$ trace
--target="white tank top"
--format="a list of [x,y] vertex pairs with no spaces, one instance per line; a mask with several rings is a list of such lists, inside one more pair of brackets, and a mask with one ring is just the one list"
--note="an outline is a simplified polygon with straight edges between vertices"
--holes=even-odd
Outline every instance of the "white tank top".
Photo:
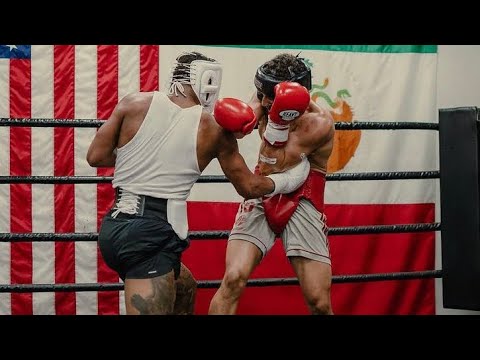
[[201,173],[198,165],[196,148],[197,142],[197,136],[202,110],[200,105],[184,109],[176,105],[163,92],[154,92],[151,104],[143,122],[132,140],[117,150],[114,178],[112,183],[114,188],[120,187],[135,194],[167,199],[186,200],[190,193],[192,187],[199,177]]

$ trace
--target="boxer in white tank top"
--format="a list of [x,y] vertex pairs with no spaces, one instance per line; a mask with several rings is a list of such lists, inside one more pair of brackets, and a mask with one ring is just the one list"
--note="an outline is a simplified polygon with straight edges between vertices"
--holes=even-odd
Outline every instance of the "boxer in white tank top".
[[303,161],[285,173],[266,176],[255,175],[248,168],[239,152],[236,138],[240,138],[251,132],[256,122],[255,114],[249,106],[236,99],[218,99],[223,69],[219,63],[197,52],[179,55],[172,70],[169,92],[141,92],[127,95],[117,105],[109,119],[98,131],[87,152],[87,161],[94,167],[115,167],[113,185],[117,195],[115,204],[103,219],[99,235],[99,245],[104,260],[125,281],[125,298],[127,314],[193,314],[196,282],[189,270],[181,262],[181,255],[189,244],[186,202],[192,187],[212,159],[217,158],[225,174],[240,195],[247,199],[289,192],[301,185],[308,175],[309,166],[307,161]]

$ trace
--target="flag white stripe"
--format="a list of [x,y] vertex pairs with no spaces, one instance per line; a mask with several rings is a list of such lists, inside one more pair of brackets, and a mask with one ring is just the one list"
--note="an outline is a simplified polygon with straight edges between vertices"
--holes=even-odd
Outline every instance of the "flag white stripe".
[[[10,116],[9,91],[9,59],[2,59],[0,62],[0,117],[8,118]],[[0,175],[5,176],[10,176],[10,127],[0,127]],[[0,232],[6,233],[10,232],[10,185],[6,184],[0,184]],[[11,260],[10,251],[11,245],[7,242],[0,242],[0,270],[0,284],[10,284],[10,268]],[[11,294],[7,293],[0,293],[0,315],[11,315]]]
[[[31,84],[32,88],[31,92],[32,100],[31,104],[32,118],[53,118],[54,110],[53,98],[54,94],[54,72],[53,65],[54,57],[52,45],[38,45],[36,46],[32,46],[31,53],[32,57],[31,64]],[[32,175],[34,170],[33,158],[32,161]],[[53,131],[48,139],[53,139]],[[51,166],[53,172],[53,163]]]
[[[49,233],[54,233],[54,185],[46,184],[32,184],[32,232]],[[55,269],[53,260],[55,257],[55,246],[54,242],[32,242],[33,263],[32,266],[32,283],[43,284],[55,284]],[[33,314],[46,315],[55,315],[55,297],[54,293],[33,293]],[[44,146],[44,160],[46,164],[50,155],[51,163],[53,159],[53,143],[47,141],[52,138],[46,136],[35,130],[48,130],[53,131],[53,129],[32,129],[32,165],[34,164],[33,154],[38,151],[40,146]],[[53,169],[51,174],[41,170],[35,174],[32,166],[32,175],[53,175]],[[37,161],[38,166],[42,161]],[[48,165],[44,168],[48,169]]]
[[[10,118],[10,91],[9,89],[10,83],[9,79],[10,75],[10,59],[0,59],[0,117]],[[0,162],[0,167],[2,164]],[[8,146],[9,149],[9,143]]]
[[[54,223],[53,210],[54,196],[53,185],[32,184],[32,232],[54,232]],[[32,283],[43,284],[55,284],[55,279],[54,263],[55,253],[55,246],[54,242],[32,242],[33,261],[32,268]],[[55,315],[55,293],[33,293],[33,315]],[[32,141],[32,150],[34,145]]]
[[[75,118],[82,118],[95,119],[97,114],[97,48],[94,44],[86,46],[76,46],[75,53]],[[75,232],[96,232],[97,213],[96,184],[76,184],[75,189]],[[75,277],[77,283],[97,283],[97,242],[75,242]],[[74,167],[76,176],[96,176],[96,169],[90,167],[86,160],[88,147],[96,133],[96,129],[75,128],[74,145]],[[78,292],[76,298],[76,315],[98,315],[97,302],[97,294],[93,292]]]
[[75,47],[75,118],[80,119],[97,119],[97,45],[83,45]]
[[[129,93],[140,91],[140,46],[136,45],[119,45],[119,63],[118,68],[119,72],[118,81],[118,98],[119,100]],[[120,291],[119,302],[119,311],[121,315],[126,313],[124,298],[124,293]]]
[[140,47],[137,45],[119,45],[119,64],[118,87],[118,99],[122,99],[126,94],[133,92],[138,92],[140,88]]
[[[10,210],[10,190],[8,184],[2,184],[0,187],[0,207],[1,211],[0,216],[0,232],[5,233],[10,233],[10,220],[9,216]],[[6,285],[10,284],[10,278],[11,244],[7,242],[0,242],[0,284],[4,284]],[[11,315],[11,294],[7,293],[0,293],[0,315]],[[10,129],[6,128],[0,128],[0,147],[3,148],[5,141],[4,139],[9,139],[9,134],[4,134]],[[0,159],[6,154],[0,153]],[[3,169],[0,174],[4,176]],[[10,153],[7,150],[7,155]]]
[[[40,45],[32,47],[31,73],[32,89],[32,99],[31,104],[32,118],[53,118],[54,111],[53,96],[53,45]],[[46,184],[32,184],[32,232],[40,232],[51,233],[55,232],[54,225],[54,185]],[[32,128],[31,150],[32,176],[54,176],[54,171],[53,128]],[[55,270],[54,266],[55,246],[54,242],[32,242],[32,249],[32,282],[39,284],[53,284],[55,280]],[[46,315],[55,315],[55,293],[33,293],[33,314]]]

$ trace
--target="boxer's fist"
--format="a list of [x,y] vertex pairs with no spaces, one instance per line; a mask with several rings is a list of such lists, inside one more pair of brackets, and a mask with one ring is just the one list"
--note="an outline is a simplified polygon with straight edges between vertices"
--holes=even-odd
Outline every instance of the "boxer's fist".
[[242,101],[234,98],[222,98],[215,103],[213,115],[219,125],[229,131],[234,132],[241,132],[246,135],[252,132],[256,124],[257,120],[253,110],[249,105]]
[[266,129],[264,135],[265,141],[274,146],[284,146],[288,139],[289,123],[303,114],[309,106],[310,100],[310,95],[308,90],[303,86],[294,82],[283,82],[276,85],[274,89],[275,93],[275,97],[270,110]]
[[287,125],[289,122],[302,115],[308,107],[310,102],[310,98],[309,91],[303,86],[294,82],[283,82],[276,85],[274,89],[275,93],[275,98],[270,109],[269,114],[270,120],[279,125]]

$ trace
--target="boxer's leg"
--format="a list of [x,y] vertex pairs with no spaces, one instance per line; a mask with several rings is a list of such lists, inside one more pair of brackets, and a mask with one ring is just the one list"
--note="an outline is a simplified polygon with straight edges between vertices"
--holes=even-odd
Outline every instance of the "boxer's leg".
[[236,220],[227,245],[226,258],[226,270],[220,287],[212,299],[209,310],[209,314],[235,314],[241,294],[243,293],[250,275],[254,269],[260,262],[263,256],[270,250],[274,243],[275,235],[269,227],[264,214],[263,207],[261,199],[253,199],[245,202],[241,204],[237,213]]
[[327,236],[326,218],[322,213],[318,212],[310,201],[302,199],[282,235],[283,240],[286,253],[294,269],[299,280],[303,295],[308,306],[313,314],[333,314],[331,304],[330,293],[332,273],[328,241]]

